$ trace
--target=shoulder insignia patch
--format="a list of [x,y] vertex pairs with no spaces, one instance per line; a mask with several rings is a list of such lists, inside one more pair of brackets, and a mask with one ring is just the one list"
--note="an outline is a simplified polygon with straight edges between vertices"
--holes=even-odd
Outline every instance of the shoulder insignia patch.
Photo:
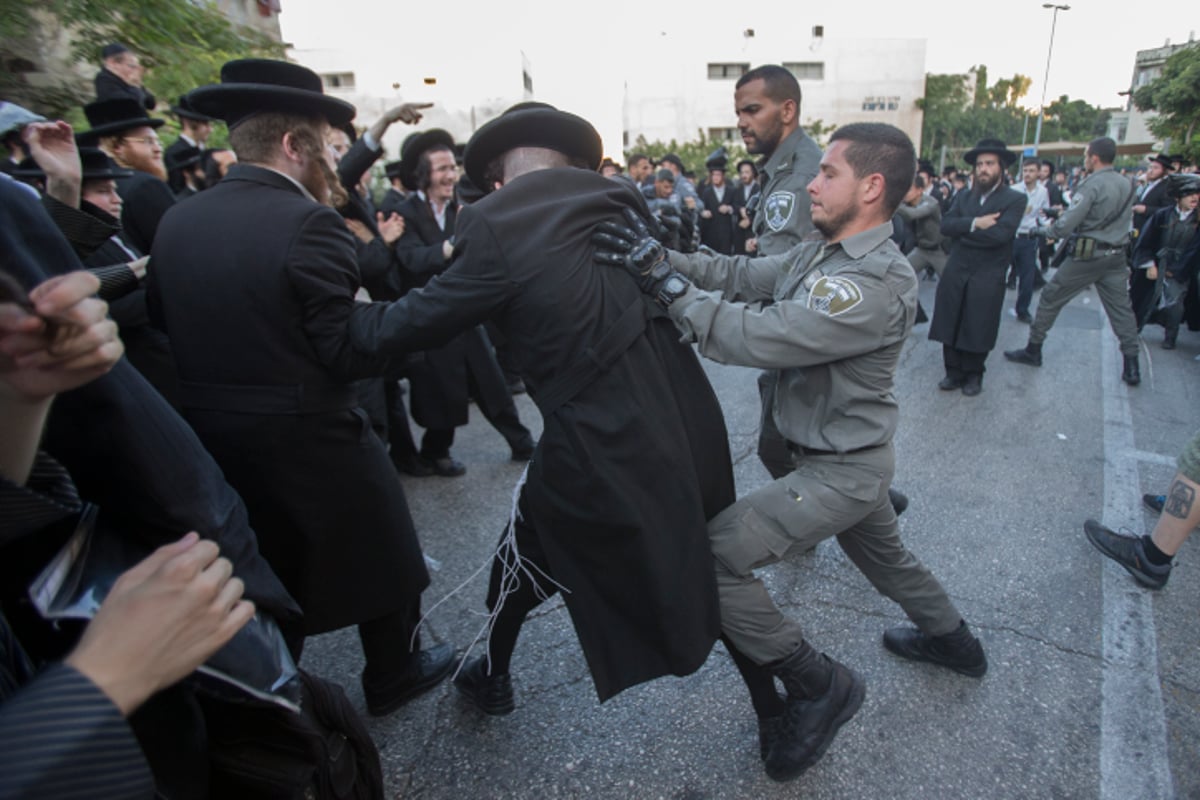
[[861,290],[856,283],[848,278],[833,276],[822,276],[813,286],[809,293],[808,304],[809,308],[832,317],[848,311],[861,303],[863,298]]
[[794,193],[785,191],[778,191],[772,193],[766,200],[764,206],[765,220],[769,229],[774,232],[778,232],[786,226],[796,206],[796,198]]

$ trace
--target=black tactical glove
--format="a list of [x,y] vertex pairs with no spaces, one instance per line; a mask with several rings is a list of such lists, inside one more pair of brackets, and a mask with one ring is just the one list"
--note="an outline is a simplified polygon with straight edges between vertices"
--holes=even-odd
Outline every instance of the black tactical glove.
[[681,246],[683,239],[683,221],[678,210],[672,206],[664,206],[656,211],[650,221],[654,228],[649,231],[651,235],[666,247],[675,250],[682,250]]
[[635,279],[640,289],[666,307],[687,289],[688,282],[683,276],[671,268],[664,246],[652,236],[647,226],[640,216],[630,209],[624,209],[627,225],[606,221],[597,226],[591,240],[597,247],[593,260],[604,265],[624,267]]

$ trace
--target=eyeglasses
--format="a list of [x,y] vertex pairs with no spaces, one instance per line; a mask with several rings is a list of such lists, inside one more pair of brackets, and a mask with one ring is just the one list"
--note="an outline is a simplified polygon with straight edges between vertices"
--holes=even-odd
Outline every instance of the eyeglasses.
[[150,146],[161,145],[161,140],[157,137],[152,136],[148,137],[122,137],[123,142],[124,141],[138,142]]

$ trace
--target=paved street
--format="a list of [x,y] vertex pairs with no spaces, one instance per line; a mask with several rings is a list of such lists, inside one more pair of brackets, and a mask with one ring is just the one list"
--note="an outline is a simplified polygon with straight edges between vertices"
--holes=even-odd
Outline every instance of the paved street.
[[[901,406],[896,485],[912,499],[900,523],[907,545],[934,571],[983,641],[992,668],[982,681],[894,658],[880,646],[883,628],[905,622],[900,608],[874,592],[833,541],[764,573],[774,598],[805,625],[810,642],[863,673],[868,685],[865,703],[817,766],[791,784],[777,784],[765,777],[758,755],[754,717],[742,684],[719,643],[701,671],[684,678],[663,678],[599,704],[565,608],[557,598],[542,607],[525,627],[512,665],[518,706],[509,717],[487,718],[462,702],[448,683],[370,726],[383,756],[390,798],[706,798],[917,799],[1081,798],[1109,800],[1200,798],[1200,540],[1186,544],[1166,590],[1151,594],[1094,551],[1081,532],[1086,517],[1142,533],[1154,524],[1139,497],[1166,489],[1180,448],[1200,424],[1200,334],[1183,331],[1177,351],[1160,350],[1161,328],[1146,328],[1140,388],[1120,383],[1120,353],[1094,293],[1089,290],[1064,310],[1046,342],[1041,370],[1006,362],[999,351],[1024,345],[1028,328],[1006,314],[979,398],[938,391],[942,351],[918,325],[902,358],[897,390]],[[470,470],[464,479],[405,478],[404,485],[426,553],[440,564],[425,600],[428,638],[466,647],[481,629],[488,557],[507,515],[522,465],[512,464],[503,439],[472,409],[472,425],[461,430],[454,451]],[[754,454],[758,414],[754,371],[705,363],[726,413],[740,494],[769,480]],[[361,710],[361,652],[353,628],[310,640],[303,666],[342,683]],[[529,427],[540,429],[540,419],[528,396],[519,397],[519,408]],[[922,282],[922,302],[932,312],[934,283]]]

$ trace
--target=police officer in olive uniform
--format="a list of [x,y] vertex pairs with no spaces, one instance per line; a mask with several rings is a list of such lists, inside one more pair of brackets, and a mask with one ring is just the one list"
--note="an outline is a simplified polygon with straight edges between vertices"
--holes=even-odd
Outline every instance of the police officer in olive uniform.
[[1058,240],[1073,234],[1074,240],[1066,242],[1070,255],[1043,290],[1026,348],[1005,352],[1005,357],[1014,362],[1040,367],[1042,363],[1042,344],[1062,308],[1085,288],[1094,284],[1113,331],[1119,339],[1124,361],[1122,379],[1131,387],[1140,383],[1137,327],[1127,287],[1129,272],[1125,250],[1131,229],[1135,187],[1131,181],[1112,169],[1117,144],[1110,137],[1101,137],[1089,143],[1085,156],[1085,166],[1089,174],[1078,186],[1069,208],[1050,225],[1037,228],[1036,233]]
[[912,143],[902,131],[889,125],[861,123],[838,128],[822,160],[822,173],[809,185],[814,223],[827,240],[801,243],[784,255],[758,258],[656,252],[653,240],[615,233],[627,243],[596,257],[634,271],[643,290],[663,304],[686,340],[697,342],[700,353],[719,362],[768,368],[777,387],[773,418],[792,450],[792,471],[723,510],[708,525],[720,600],[722,632],[749,658],[772,669],[788,691],[787,705],[766,758],[767,774],[779,781],[794,778],[816,762],[864,699],[863,678],[814,649],[804,639],[800,626],[780,613],[753,570],[835,536],[846,554],[881,593],[899,602],[918,628],[895,628],[884,633],[884,646],[903,657],[937,663],[966,675],[981,677],[988,667],[984,651],[934,576],[903,546],[887,491],[895,468],[892,439],[899,416],[893,389],[896,367],[916,313],[917,278],[891,238],[893,213],[912,183],[916,159]]

